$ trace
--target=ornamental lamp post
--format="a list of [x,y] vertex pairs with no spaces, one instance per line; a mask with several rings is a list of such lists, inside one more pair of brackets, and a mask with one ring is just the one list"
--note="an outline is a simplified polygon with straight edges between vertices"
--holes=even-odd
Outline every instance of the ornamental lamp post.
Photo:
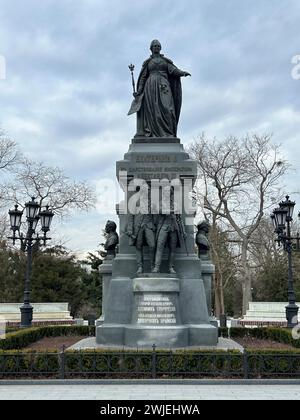
[[283,232],[286,226],[287,210],[279,207],[274,209],[273,214],[275,219],[275,223],[277,227],[278,231],[279,231]]
[[50,209],[49,211],[49,206],[47,205],[45,210],[44,210],[39,213],[39,217],[41,221],[41,225],[44,235],[43,237],[44,245],[46,245],[46,241],[47,239],[46,235],[47,233],[50,229],[50,227],[54,214]]
[[294,219],[292,218],[295,205],[295,202],[291,202],[293,201],[289,200],[289,196],[286,196],[286,200],[279,203],[280,208],[285,210],[287,212],[286,221],[288,222],[290,222]]
[[[299,242],[299,234],[296,238],[291,236],[291,224],[293,220],[293,213],[295,202],[291,201],[287,195],[286,200],[279,203],[279,207],[273,210],[271,217],[277,238],[278,245],[283,245],[283,249],[287,252],[288,260],[288,304],[286,307],[287,328],[292,328],[298,324],[298,312],[299,308],[296,304],[296,297],[294,288],[292,264],[292,250],[300,251]],[[295,239],[297,243],[294,243]]]
[[18,205],[15,205],[15,209],[13,210],[9,210],[9,211],[11,230],[13,230],[13,244],[15,244],[15,234],[18,230],[19,231],[21,224],[21,219],[24,211],[18,210]]
[[[27,259],[25,280],[24,293],[24,300],[23,304],[20,308],[21,316],[21,328],[31,327],[32,323],[32,317],[33,309],[30,303],[30,284],[32,268],[32,252],[33,244],[39,244],[42,240],[45,247],[46,241],[52,239],[45,236],[50,229],[51,222],[54,214],[47,205],[45,210],[41,211],[41,206],[36,202],[33,196],[30,202],[25,203],[25,207],[27,224],[27,230],[26,234],[20,233],[21,222],[22,220],[23,211],[18,210],[18,205],[15,205],[15,209],[9,211],[11,229],[13,232],[13,236],[8,239],[12,239],[14,245],[16,240],[20,240],[22,247],[27,254]],[[44,234],[41,238],[36,231],[39,221],[41,221],[41,229]]]

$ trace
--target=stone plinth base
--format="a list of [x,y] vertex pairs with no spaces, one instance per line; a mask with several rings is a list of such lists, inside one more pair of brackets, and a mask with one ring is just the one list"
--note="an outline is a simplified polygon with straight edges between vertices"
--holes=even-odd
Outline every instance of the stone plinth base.
[[[194,346],[216,346],[218,339],[218,330],[215,326],[211,325],[207,310],[204,287],[201,279],[180,279],[175,275],[150,273],[141,275],[133,279],[113,279],[108,297],[108,307],[114,307],[111,317],[109,308],[103,324],[98,323],[96,331],[96,340],[99,345],[112,345],[132,347],[151,347],[155,345],[161,348],[170,348]],[[124,305],[124,302],[131,302],[131,305]],[[113,286],[116,282],[118,287]]]
[[103,325],[97,327],[97,343],[104,345],[124,345],[127,347],[151,347],[155,345],[160,348],[172,348],[194,346],[216,346],[218,339],[218,329],[211,325],[207,324],[199,325],[158,326],[122,325]]

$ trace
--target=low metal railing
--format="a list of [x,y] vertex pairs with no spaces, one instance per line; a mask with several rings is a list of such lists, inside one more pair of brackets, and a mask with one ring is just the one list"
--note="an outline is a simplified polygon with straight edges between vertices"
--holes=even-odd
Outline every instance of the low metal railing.
[[159,351],[154,346],[152,351],[142,351],[134,352],[122,351],[118,352],[80,351],[63,351],[56,353],[49,353],[25,352],[19,351],[15,352],[7,351],[0,353],[0,378],[58,378],[62,379],[73,378],[160,378],[247,378],[300,377],[300,353],[278,353],[245,353],[197,352],[178,353],[171,351]]

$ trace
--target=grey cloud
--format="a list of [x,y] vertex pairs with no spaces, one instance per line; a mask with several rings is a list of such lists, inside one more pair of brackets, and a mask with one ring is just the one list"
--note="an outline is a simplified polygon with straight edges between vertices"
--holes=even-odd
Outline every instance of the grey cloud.
[[[184,101],[179,129],[179,134],[185,145],[204,130],[213,135],[241,134],[251,131],[268,129],[291,150],[288,155],[299,166],[295,156],[299,150],[297,133],[299,125],[300,82],[291,78],[291,56],[300,54],[298,30],[300,14],[300,3],[296,0],[259,0],[229,0],[225,2],[217,0],[190,0],[186,3],[179,0],[133,0],[129,2],[122,0],[99,1],[93,0],[35,1],[1,0],[0,5],[0,53],[7,58],[7,81],[0,80],[0,123],[33,159],[42,159],[48,164],[62,166],[72,178],[94,180],[106,177],[115,179],[115,160],[121,159],[135,130],[135,118],[126,116],[132,98],[130,74],[127,66],[132,61],[136,66],[136,77],[143,61],[150,55],[149,44],[154,37],[161,40],[164,54],[174,60],[176,65],[191,72],[193,77],[182,80]],[[81,238],[78,242],[83,248],[90,249],[99,239]],[[86,214],[76,218],[87,226]],[[92,213],[90,220],[97,224],[98,213]],[[72,237],[72,221],[65,228]]]

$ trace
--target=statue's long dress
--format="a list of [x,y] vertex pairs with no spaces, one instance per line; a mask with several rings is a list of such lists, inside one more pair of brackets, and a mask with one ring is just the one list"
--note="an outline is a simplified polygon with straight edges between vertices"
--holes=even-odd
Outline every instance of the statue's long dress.
[[177,92],[172,84],[172,80],[178,80],[177,84],[180,85],[180,78],[183,72],[176,67],[168,60],[162,57],[157,58],[152,58],[144,64],[139,80],[138,86],[138,90],[143,89],[143,98],[141,108],[137,115],[137,135],[152,137],[176,137],[177,131],[177,125],[179,116],[181,101],[181,85],[180,88],[180,98],[179,113],[176,108],[178,100],[175,96]]

